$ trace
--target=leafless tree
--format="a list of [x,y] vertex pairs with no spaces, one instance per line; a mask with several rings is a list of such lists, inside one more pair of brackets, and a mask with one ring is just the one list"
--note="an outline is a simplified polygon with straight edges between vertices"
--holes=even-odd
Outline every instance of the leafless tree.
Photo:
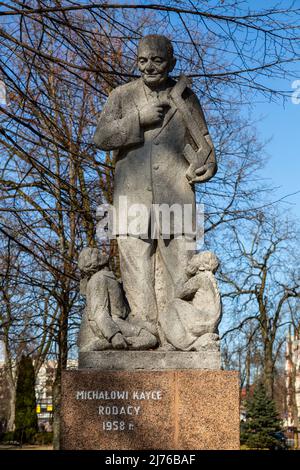
[[[288,94],[267,85],[267,77],[292,79],[295,75],[293,67],[299,57],[298,24],[300,10],[293,5],[249,12],[241,1],[223,2],[168,1],[151,4],[75,3],[71,1],[12,0],[0,6],[0,44],[2,52],[0,59],[0,77],[6,85],[8,105],[0,107],[1,197],[0,233],[3,238],[4,261],[11,267],[3,272],[3,295],[9,295],[16,285],[21,304],[16,305],[15,297],[9,298],[3,318],[9,318],[12,305],[14,322],[9,324],[9,332],[17,331],[16,325],[23,330],[23,346],[30,343],[37,370],[47,355],[54,354],[58,361],[55,389],[56,427],[58,422],[61,371],[66,367],[69,351],[75,343],[80,318],[79,311],[77,257],[83,245],[96,246],[95,215],[97,204],[112,201],[114,162],[111,153],[97,153],[92,141],[97,115],[111,89],[135,77],[136,44],[141,35],[151,32],[167,34],[173,39],[178,60],[175,76],[183,72],[192,78],[208,119],[219,162],[219,173],[212,182],[197,189],[199,200],[205,203],[207,243],[211,243],[225,227],[234,234],[236,244],[240,239],[240,220],[253,221],[257,215],[257,208],[265,204],[264,195],[268,189],[255,176],[263,164],[263,145],[258,140],[252,123],[240,115],[241,105],[246,106],[258,95],[270,100]],[[103,248],[110,251],[114,270],[118,271],[116,247],[113,243]],[[7,259],[9,244],[20,261],[18,274],[13,263],[14,257]],[[27,317],[21,314],[22,306],[28,295],[28,305],[34,305]],[[235,301],[236,297],[228,290],[227,297]],[[249,384],[249,370],[244,377]],[[230,282],[230,271],[224,280]],[[58,432],[54,437],[58,446]],[[240,364],[243,352],[240,347]]]
[[300,279],[297,273],[298,261],[295,255],[295,248],[299,242],[299,237],[294,223],[283,215],[279,216],[274,210],[267,215],[262,214],[250,222],[245,223],[237,229],[234,225],[231,229],[233,239],[228,238],[222,247],[222,251],[227,253],[227,258],[223,265],[221,277],[225,291],[223,295],[227,310],[227,320],[231,325],[224,334],[225,337],[237,332],[246,332],[247,342],[244,355],[248,354],[254,339],[259,339],[260,346],[258,350],[261,358],[262,373],[268,393],[273,397],[276,365],[286,337],[287,325],[291,323],[291,319],[288,305],[292,303],[299,308],[300,294]]

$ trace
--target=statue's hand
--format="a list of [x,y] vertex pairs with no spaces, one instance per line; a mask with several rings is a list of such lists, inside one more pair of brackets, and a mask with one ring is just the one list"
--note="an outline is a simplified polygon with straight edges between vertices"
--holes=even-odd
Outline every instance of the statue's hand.
[[111,342],[114,349],[127,349],[127,344],[121,333],[117,333],[112,337]]
[[215,174],[217,170],[217,165],[214,163],[208,163],[199,168],[195,170],[195,175],[197,175],[188,182],[191,184],[199,183],[201,182],[205,182],[211,179]]
[[142,127],[153,125],[151,124],[156,124],[162,121],[164,116],[164,109],[167,105],[167,103],[157,101],[156,103],[149,103],[142,108],[139,112],[140,119],[140,123]]

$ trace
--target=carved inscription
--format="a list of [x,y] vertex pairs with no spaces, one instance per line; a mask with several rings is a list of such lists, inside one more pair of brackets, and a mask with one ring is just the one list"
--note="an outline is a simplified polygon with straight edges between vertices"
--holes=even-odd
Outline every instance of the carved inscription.
[[143,402],[148,401],[158,401],[162,399],[162,390],[138,390],[130,392],[126,390],[114,390],[110,391],[104,390],[79,390],[75,392],[76,400],[85,401],[94,401],[98,403],[95,407],[95,411],[101,419],[101,428],[105,431],[118,431],[122,432],[127,431],[132,431],[135,427],[137,422],[136,420],[143,412]]

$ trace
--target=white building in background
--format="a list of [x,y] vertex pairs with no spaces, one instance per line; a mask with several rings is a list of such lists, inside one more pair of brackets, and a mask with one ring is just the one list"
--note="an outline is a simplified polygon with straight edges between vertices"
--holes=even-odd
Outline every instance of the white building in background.
[[[40,430],[51,431],[52,429],[53,405],[52,389],[55,378],[55,373],[57,362],[53,360],[49,360],[42,365],[36,378],[35,393],[36,391],[36,402],[37,406],[36,408],[38,419],[38,423]],[[3,358],[0,358],[0,432],[1,430],[1,422],[5,423],[7,414],[7,409],[8,403],[6,390],[7,386],[4,371],[4,362]],[[78,364],[78,360],[69,360],[67,366],[68,369],[77,369]]]
[[5,348],[3,340],[0,340],[0,368],[3,363],[4,361],[4,350]]
[[[35,385],[36,396],[38,423],[40,430],[51,431],[52,429],[53,405],[53,398],[52,393],[53,385],[55,378],[55,373],[57,362],[53,360],[49,360],[42,365],[36,378],[36,387]],[[70,369],[77,368],[78,364],[78,360],[68,360],[67,368]]]
[[36,391],[36,401],[37,405],[36,409],[38,418],[38,425],[41,430],[50,431],[52,430],[53,403],[52,396],[52,388],[54,381],[55,377],[56,361],[48,361],[42,365],[36,378],[35,393]]
[[285,374],[286,376],[286,413],[285,428],[292,433],[298,447],[300,443],[299,441],[300,427],[300,341],[299,332],[295,331],[293,336],[290,331],[287,338],[286,349]]

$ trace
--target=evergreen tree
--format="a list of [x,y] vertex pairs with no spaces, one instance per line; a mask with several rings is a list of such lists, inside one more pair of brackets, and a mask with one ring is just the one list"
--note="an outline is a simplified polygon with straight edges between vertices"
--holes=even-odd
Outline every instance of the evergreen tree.
[[281,421],[278,415],[274,401],[268,397],[264,385],[261,383],[256,386],[253,396],[248,399],[246,403],[246,421],[243,425],[241,431],[241,443],[252,449],[272,449],[281,447],[281,443],[276,436],[276,433],[281,432]]
[[31,358],[23,355],[21,358],[18,368],[18,375],[16,393],[15,418],[15,439],[22,443],[27,442],[32,442],[34,437],[38,430],[38,424],[36,410],[35,383],[35,377],[33,365]]

